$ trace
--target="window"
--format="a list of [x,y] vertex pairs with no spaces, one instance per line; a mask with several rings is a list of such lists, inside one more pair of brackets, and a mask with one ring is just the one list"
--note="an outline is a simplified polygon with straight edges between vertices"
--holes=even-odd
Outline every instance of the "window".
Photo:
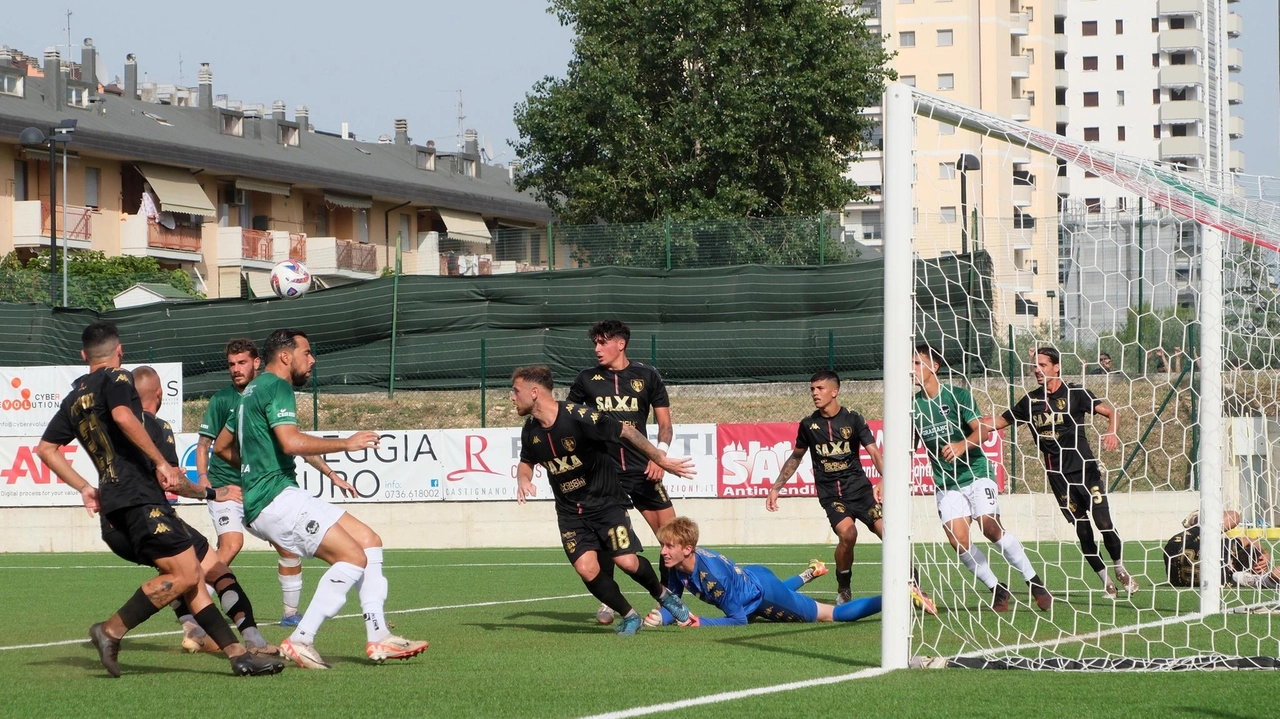
[[936,36],[937,46],[941,47],[952,46],[953,44],[953,32],[950,28],[936,31]]
[[1153,104],[1159,104],[1161,100],[1160,95],[1160,91],[1157,87],[1152,92],[1152,100]]
[[1061,87],[1055,89],[1055,106],[1063,106],[1067,105],[1067,89]]
[[1115,58],[1115,70],[1124,70],[1125,64],[1123,55],[1116,55]]
[[1175,124],[1170,126],[1170,137],[1182,137],[1189,136],[1188,129],[1190,125],[1184,124]]
[[952,206],[942,207],[941,206],[939,216],[941,222],[950,224],[957,222],[957,212],[956,207]]
[[6,74],[0,74],[0,94],[5,94],[19,96],[23,96],[23,76]]
[[947,73],[945,74],[938,74],[937,79],[937,86],[938,90],[954,90],[954,74]]
[[956,131],[955,126],[943,122],[939,122],[938,135],[954,135]]
[[14,162],[14,201],[28,201],[27,186],[27,162],[19,160]]
[[463,159],[461,165],[462,174],[467,177],[476,177],[476,164],[474,160],[470,159]]
[[424,170],[433,171],[436,169],[436,158],[435,153],[419,150],[417,153],[417,167]]
[[1085,107],[1099,107],[1099,92],[1085,92],[1083,95],[1083,103]]
[[1035,91],[1030,91],[1030,90],[1023,93],[1024,98],[1028,101],[1029,105],[1034,107],[1036,104],[1036,95]]
[[1065,137],[1067,133],[1067,123],[1057,123],[1055,131],[1057,135]]
[[938,166],[939,170],[938,175],[939,179],[954,179],[956,175],[956,167],[954,162],[941,162]]
[[1169,59],[1171,65],[1183,65],[1187,64],[1187,55],[1184,53],[1172,53]]
[[66,92],[66,100],[68,105],[74,107],[88,107],[89,103],[90,95],[88,88],[80,87],[67,87]]
[[1125,90],[1119,90],[1116,94],[1116,103],[1117,107],[1125,105]]
[[1097,142],[1100,138],[1100,132],[1098,127],[1086,127],[1084,130],[1084,140],[1087,142]]
[[909,47],[916,47],[916,35],[914,31],[906,31],[899,34],[899,46],[904,48]]
[[1098,56],[1085,56],[1083,59],[1083,71],[1098,71]]
[[914,75],[902,75],[899,79],[902,83],[912,87],[916,87],[916,79]]
[[1015,314],[1020,315],[1034,317],[1038,317],[1038,306],[1036,302],[1027,299],[1020,295],[1015,295]]
[[1054,34],[1065,34],[1065,17],[1055,17],[1054,22]]
[[1123,197],[1116,198],[1116,209],[1122,211],[1127,209],[1127,198]]
[[1126,126],[1117,126],[1117,140],[1122,142],[1126,140]]
[[1161,139],[1161,126],[1158,124],[1153,125],[1153,139]]
[[97,209],[99,206],[100,169],[95,167],[85,167],[85,198],[84,202],[85,206]]
[[413,244],[411,236],[411,219],[409,215],[401,213],[399,222],[400,247],[402,251],[413,251]]
[[277,125],[277,142],[282,145],[297,147],[299,144],[299,131],[297,127],[282,125]]
[[861,213],[862,239],[867,240],[882,239],[883,223],[881,211],[865,211]]
[[918,208],[912,208],[913,225],[918,224]]
[[1155,33],[1159,33],[1159,22],[1158,17],[1152,17],[1151,20],[1151,32]]
[[1186,19],[1183,17],[1171,17],[1169,20],[1169,29],[1186,29]]
[[1059,52],[1055,54],[1055,70],[1066,70],[1066,52]]
[[1035,229],[1035,219],[1032,215],[1020,212],[1015,209],[1015,212],[1013,220],[1013,225],[1015,229]]
[[1152,67],[1157,68],[1160,66],[1160,56],[1158,52],[1152,54]]
[[1057,173],[1056,173],[1058,177],[1068,177],[1068,164],[1065,158],[1060,157],[1056,159]]
[[221,134],[241,137],[243,132],[243,118],[232,114],[222,113],[220,121],[220,128]]
[[369,229],[368,210],[364,209],[360,209],[355,212],[355,219],[357,238],[360,243],[365,244],[369,243]]
[[1182,88],[1177,90],[1170,90],[1168,99],[1172,101],[1182,101],[1190,99],[1187,88]]
[[1124,30],[1124,25],[1122,19],[1115,19],[1115,34],[1119,35],[1123,34]]
[[1102,202],[1101,198],[1086,198],[1085,203],[1087,212],[1093,214],[1100,213],[1102,208]]
[[1098,33],[1097,21],[1082,21],[1082,36],[1096,36]]

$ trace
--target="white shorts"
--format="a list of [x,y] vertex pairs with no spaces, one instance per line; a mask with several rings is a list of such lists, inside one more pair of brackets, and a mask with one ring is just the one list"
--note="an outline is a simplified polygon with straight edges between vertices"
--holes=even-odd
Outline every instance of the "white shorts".
[[969,518],[976,519],[985,515],[998,515],[998,488],[994,481],[988,478],[978,478],[969,485],[960,489],[936,491],[935,497],[940,518],[944,524],[959,518]]
[[241,502],[227,501],[218,502],[210,501],[206,503],[216,535],[220,536],[227,533],[244,533],[244,511]]
[[269,503],[250,525],[250,529],[271,543],[300,557],[313,558],[326,533],[344,515],[344,509],[314,497],[298,487],[288,487]]

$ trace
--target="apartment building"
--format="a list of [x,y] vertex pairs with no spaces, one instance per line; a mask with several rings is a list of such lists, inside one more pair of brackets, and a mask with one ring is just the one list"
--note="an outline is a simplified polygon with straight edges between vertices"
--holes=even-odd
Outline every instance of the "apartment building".
[[[1239,169],[1244,162],[1241,153],[1230,150],[1229,140],[1242,135],[1242,122],[1228,111],[1244,99],[1242,87],[1228,77],[1241,68],[1242,54],[1227,43],[1241,32],[1239,17],[1228,10],[1228,0],[959,0],[848,0],[896,54],[891,63],[902,81],[950,99],[1110,150],[1172,163],[1187,171]],[[1136,200],[1112,184],[1063,163],[919,117],[915,129],[915,238],[917,251],[924,257],[984,247],[994,258],[997,323],[1057,330],[1082,324],[1107,328],[1125,319],[1138,262],[1124,231],[1111,231],[1118,213],[1136,212]],[[1143,264],[1148,281],[1171,285],[1143,299],[1174,304],[1194,279],[1191,263],[1199,244],[1179,231],[1152,232],[1153,249],[1167,259]],[[882,244],[881,165],[877,134],[874,149],[850,167],[849,177],[871,189],[871,202],[849,204],[844,211],[845,240],[876,246]],[[964,232],[961,194],[967,176],[967,208],[983,219],[971,232]]]
[[[13,49],[0,49],[0,255],[31,253],[49,246],[50,216],[57,214],[57,245],[115,255],[151,256],[166,267],[187,270],[209,297],[239,297],[246,286],[257,296],[268,294],[267,276],[274,263],[287,258],[303,259],[320,282],[332,285],[376,277],[401,254],[403,271],[412,274],[485,274],[538,268],[552,212],[528,195],[515,190],[509,169],[484,163],[472,131],[459,153],[411,142],[407,121],[396,120],[394,132],[373,143],[314,128],[304,105],[290,119],[282,101],[267,108],[236,103],[214,94],[211,66],[202,64],[197,88],[138,84],[138,64],[132,55],[126,60],[123,86],[103,85],[97,77],[97,51],[87,39],[79,63],[66,62],[50,47],[42,61]],[[46,147],[20,145],[19,135],[31,126],[49,135],[70,120],[76,125],[67,144],[67,193],[62,193],[62,144],[58,142],[57,203],[50,203],[50,152]]]

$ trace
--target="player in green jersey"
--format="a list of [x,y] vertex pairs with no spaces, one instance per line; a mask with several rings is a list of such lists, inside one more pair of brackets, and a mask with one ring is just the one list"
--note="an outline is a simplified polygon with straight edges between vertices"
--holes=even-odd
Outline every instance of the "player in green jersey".
[[992,607],[997,612],[1007,611],[1010,598],[1008,588],[998,582],[983,551],[970,541],[970,523],[977,519],[983,533],[1028,583],[1037,606],[1044,612],[1051,608],[1053,600],[1028,558],[1019,540],[1001,524],[997,499],[998,493],[993,470],[979,443],[967,441],[967,437],[976,428],[981,415],[968,389],[939,382],[937,373],[942,361],[940,354],[926,343],[917,346],[913,361],[914,379],[920,390],[914,397],[913,424],[918,441],[926,448],[934,478],[936,503],[945,534],[966,568],[994,593]]
[[[309,381],[315,361],[307,335],[297,330],[276,330],[264,344],[265,371],[245,387],[239,407],[215,440],[215,453],[230,465],[239,467],[246,523],[254,533],[299,556],[320,558],[331,565],[321,579],[307,609],[293,634],[281,644],[281,651],[303,668],[329,669],[314,647],[315,636],[324,620],[339,613],[352,586],[357,586],[366,626],[366,655],[379,662],[389,658],[406,659],[425,651],[428,642],[408,640],[391,634],[383,616],[388,584],[382,573],[382,540],[371,528],[336,506],[312,496],[296,483],[294,457],[377,448],[380,439],[376,433],[362,430],[346,438],[320,438],[298,431],[294,388]],[[333,484],[349,496],[356,495],[353,486],[336,479]]]

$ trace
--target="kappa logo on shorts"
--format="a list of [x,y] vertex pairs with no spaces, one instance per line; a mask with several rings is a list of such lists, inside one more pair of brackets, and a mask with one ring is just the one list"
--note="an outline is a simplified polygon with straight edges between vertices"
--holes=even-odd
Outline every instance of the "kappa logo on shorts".
[[565,549],[568,554],[573,554],[576,548],[576,541],[572,540],[565,543]]
[[570,540],[576,538],[576,531],[568,531],[562,533],[562,538],[566,540]]
[[310,535],[315,535],[318,531],[320,526],[318,522],[314,520],[309,520],[305,527],[306,533]]
[[644,385],[643,380],[639,379],[633,379],[630,383],[633,390],[638,393],[643,391]]
[[225,516],[220,516],[218,519],[219,526],[227,526],[229,523],[229,517]]

